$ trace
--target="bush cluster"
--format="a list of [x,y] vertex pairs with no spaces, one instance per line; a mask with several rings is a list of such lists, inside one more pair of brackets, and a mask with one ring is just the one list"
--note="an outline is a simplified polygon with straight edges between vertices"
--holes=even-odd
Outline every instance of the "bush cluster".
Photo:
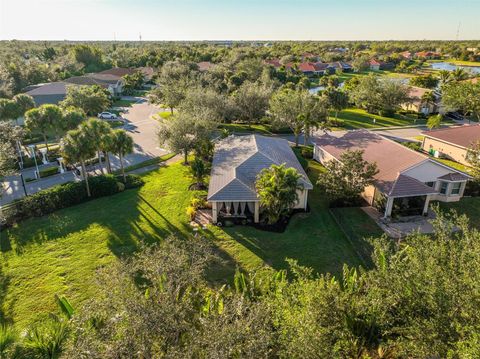
[[52,166],[54,167],[50,167],[40,170],[39,173],[40,178],[43,178],[57,174],[59,171],[58,167],[56,166]]
[[103,175],[89,178],[89,184],[91,193],[91,197],[87,196],[86,186],[84,181],[78,182],[70,182],[37,192],[22,199],[12,203],[6,207],[2,214],[1,223],[7,227],[22,220],[29,218],[42,216],[63,208],[69,207],[93,199],[112,195],[122,191],[127,188],[134,188],[143,185],[143,180],[135,175],[128,175],[126,184],[119,182],[119,179],[113,175]]

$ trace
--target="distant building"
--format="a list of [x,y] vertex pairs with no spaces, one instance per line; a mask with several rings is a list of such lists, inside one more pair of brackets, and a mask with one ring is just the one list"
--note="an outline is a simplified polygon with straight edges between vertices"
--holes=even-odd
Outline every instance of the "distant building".
[[406,51],[399,53],[400,56],[407,60],[411,60],[413,58],[413,54],[409,51]]
[[423,51],[415,53],[415,57],[422,59],[438,59],[442,56],[439,53],[430,51]]
[[409,91],[410,102],[403,104],[402,108],[408,111],[412,111],[426,115],[438,112],[437,100],[436,96],[434,101],[430,101],[425,99],[426,94],[434,93],[432,90],[418,87],[410,86]]
[[216,65],[208,61],[205,61],[197,63],[198,70],[202,72],[206,71],[212,68],[212,67]]
[[388,70],[393,69],[395,65],[393,63],[381,61],[376,59],[372,59],[369,63],[370,70],[376,71],[383,70]]

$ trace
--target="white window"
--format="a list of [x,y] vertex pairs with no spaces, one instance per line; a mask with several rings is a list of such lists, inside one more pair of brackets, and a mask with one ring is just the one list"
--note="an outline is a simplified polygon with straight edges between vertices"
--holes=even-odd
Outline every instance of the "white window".
[[460,193],[461,183],[462,182],[456,182],[452,184],[451,196],[452,195],[458,195]]
[[448,186],[448,182],[446,182],[442,181],[441,183],[440,181],[440,191],[438,191],[442,194],[446,194],[447,192]]

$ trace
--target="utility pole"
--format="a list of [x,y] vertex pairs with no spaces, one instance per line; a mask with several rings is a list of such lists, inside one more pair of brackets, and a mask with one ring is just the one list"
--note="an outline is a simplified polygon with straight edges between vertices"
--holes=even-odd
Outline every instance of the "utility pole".
[[461,21],[459,21],[456,34],[456,41],[460,40],[459,39],[459,36],[461,24]]

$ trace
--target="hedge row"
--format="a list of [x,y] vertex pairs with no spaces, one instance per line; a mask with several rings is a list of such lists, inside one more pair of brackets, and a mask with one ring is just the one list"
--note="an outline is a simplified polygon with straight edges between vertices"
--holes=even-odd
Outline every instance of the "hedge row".
[[138,187],[142,186],[144,183],[141,177],[134,175],[127,175],[127,181],[123,184],[123,177],[119,177],[112,175],[103,175],[89,178],[89,184],[92,197],[88,197],[84,181],[78,182],[70,182],[47,189],[25,197],[6,206],[3,211],[0,220],[2,224],[2,228],[7,227],[31,217],[40,217],[60,209],[68,207],[88,201],[92,199],[113,195],[126,189]]

